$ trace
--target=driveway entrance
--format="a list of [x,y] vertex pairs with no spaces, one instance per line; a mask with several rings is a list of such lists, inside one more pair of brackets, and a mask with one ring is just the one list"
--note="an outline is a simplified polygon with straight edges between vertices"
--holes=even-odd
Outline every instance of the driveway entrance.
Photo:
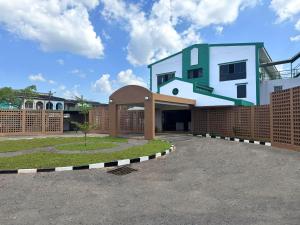
[[166,225],[197,224],[219,225],[224,224],[262,225],[299,225],[300,217],[300,153],[266,146],[233,142],[222,140],[196,137],[184,135],[168,135],[163,137],[174,142],[177,150],[162,158],[132,165],[134,172],[123,176],[119,176],[106,172],[109,170],[95,170],[73,171],[32,175],[0,175],[0,225],[33,224],[52,224],[79,225],[106,224],[132,225],[147,224],[151,225],[162,224]]

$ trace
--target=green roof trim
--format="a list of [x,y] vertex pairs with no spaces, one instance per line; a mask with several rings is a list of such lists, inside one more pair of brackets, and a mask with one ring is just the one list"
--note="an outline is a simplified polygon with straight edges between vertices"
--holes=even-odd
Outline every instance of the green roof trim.
[[209,44],[210,47],[226,46],[242,46],[253,45],[257,45],[255,46],[260,45],[258,46],[262,45],[262,47],[264,43],[262,42],[250,42],[246,43],[230,43],[214,44]]
[[196,93],[200,94],[217,98],[234,102],[234,105],[239,106],[251,106],[255,104],[253,103],[245,100],[239,99],[237,99],[220,95],[211,93],[206,90],[201,89],[197,89],[196,84],[192,82],[187,81],[184,79],[176,77],[174,77],[174,78],[162,84],[158,87],[158,93],[160,93],[160,88],[170,83],[175,80],[177,80],[190,83],[193,84],[193,92]]
[[[208,45],[208,47],[228,46],[240,46],[255,45],[259,47],[259,48],[264,47],[264,43],[262,42],[249,42],[247,43],[231,43],[213,44],[194,44],[185,48],[185,49],[190,48],[196,47],[200,45]],[[182,51],[179,51],[167,57],[161,59],[152,63],[147,66],[149,68],[153,65],[166,60],[172,57],[182,53]]]

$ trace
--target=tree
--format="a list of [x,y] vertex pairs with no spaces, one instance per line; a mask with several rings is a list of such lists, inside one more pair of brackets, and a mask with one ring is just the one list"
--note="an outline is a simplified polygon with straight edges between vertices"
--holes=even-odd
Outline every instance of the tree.
[[25,99],[30,101],[33,97],[37,95],[36,91],[37,89],[35,85],[31,85],[23,89],[16,90],[11,88],[12,87],[6,87],[0,88],[0,103],[5,103],[16,108],[21,109],[22,103],[23,103]]
[[78,101],[77,105],[79,109],[80,114],[83,114],[84,116],[84,121],[85,122],[81,123],[74,121],[72,121],[73,124],[78,127],[78,129],[84,133],[85,144],[85,148],[87,144],[87,133],[93,129],[95,128],[95,126],[90,124],[89,124],[88,120],[88,116],[89,112],[92,107],[88,104],[86,100],[85,101],[82,95],[79,99],[79,97],[76,97],[77,102]]

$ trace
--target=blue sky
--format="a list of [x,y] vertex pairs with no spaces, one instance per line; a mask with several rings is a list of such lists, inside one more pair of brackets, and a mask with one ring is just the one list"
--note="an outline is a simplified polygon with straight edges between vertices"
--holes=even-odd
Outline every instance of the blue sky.
[[119,87],[129,84],[135,84],[147,86],[149,82],[149,72],[147,68],[147,64],[180,50],[185,47],[195,43],[217,43],[248,42],[263,41],[267,50],[274,60],[289,58],[300,50],[300,0],[275,0],[271,1],[247,0],[225,0],[221,1],[209,0],[160,0],[154,1],[88,0],[66,1],[52,0],[28,0],[24,1],[12,0],[0,0],[0,86],[10,86],[14,88],[21,88],[35,83],[41,92],[56,91],[55,95],[70,98],[81,94],[91,100],[107,102],[108,96]]

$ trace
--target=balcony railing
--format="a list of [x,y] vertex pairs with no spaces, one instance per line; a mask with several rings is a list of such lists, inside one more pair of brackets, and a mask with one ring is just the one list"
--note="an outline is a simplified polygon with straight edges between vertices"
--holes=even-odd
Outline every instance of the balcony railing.
[[295,78],[300,76],[300,70],[299,66],[297,69],[295,66],[295,68],[291,70],[286,70],[278,71],[275,73],[271,73],[273,74],[267,73],[269,74],[262,72],[260,74],[261,80],[271,80],[282,79],[286,79]]

